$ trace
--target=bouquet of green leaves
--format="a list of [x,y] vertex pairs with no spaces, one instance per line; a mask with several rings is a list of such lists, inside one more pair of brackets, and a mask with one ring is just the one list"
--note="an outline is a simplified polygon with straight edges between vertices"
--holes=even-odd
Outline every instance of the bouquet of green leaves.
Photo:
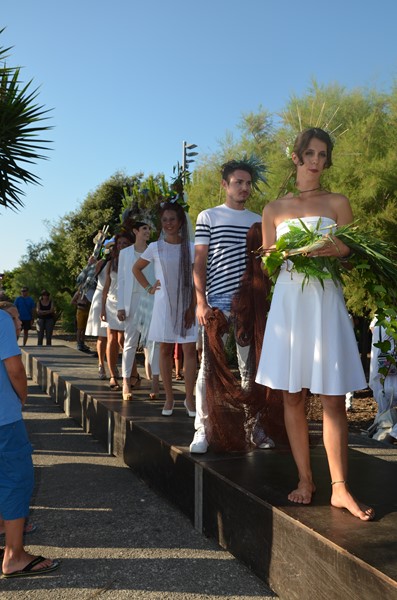
[[[344,277],[348,275],[351,269],[359,269],[362,278],[372,284],[377,284],[394,297],[397,290],[397,270],[396,263],[392,256],[396,257],[396,250],[391,248],[389,244],[360,229],[356,223],[338,227],[333,226],[321,227],[321,217],[314,229],[310,228],[300,219],[300,226],[291,224],[289,230],[278,239],[273,250],[262,249],[266,253],[261,256],[264,267],[274,282],[277,278],[282,263],[287,260],[292,263],[292,270],[304,275],[302,287],[312,278],[316,278],[323,284],[324,280],[332,279],[336,285],[342,282]],[[331,240],[336,237],[352,249],[347,263],[335,257],[313,257],[308,255]],[[323,234],[329,228],[329,235]]]

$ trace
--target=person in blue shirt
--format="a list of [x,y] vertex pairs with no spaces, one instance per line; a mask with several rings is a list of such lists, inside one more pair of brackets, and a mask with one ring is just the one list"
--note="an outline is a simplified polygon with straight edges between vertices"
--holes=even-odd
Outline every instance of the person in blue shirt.
[[32,297],[28,295],[29,290],[25,285],[21,290],[21,295],[17,297],[14,303],[17,308],[22,325],[23,333],[23,346],[25,346],[28,339],[29,331],[32,327],[35,314],[35,310],[36,304]]
[[29,513],[29,508],[34,482],[34,476],[32,458],[32,449],[22,417],[22,409],[27,397],[27,380],[17,340],[21,328],[21,324],[16,307],[10,302],[0,302],[0,469],[0,515],[4,519],[5,537],[5,548],[0,550],[0,559],[2,563],[3,578],[21,577],[42,574],[52,571],[59,566],[59,562],[30,554],[24,549],[23,540],[25,521]]

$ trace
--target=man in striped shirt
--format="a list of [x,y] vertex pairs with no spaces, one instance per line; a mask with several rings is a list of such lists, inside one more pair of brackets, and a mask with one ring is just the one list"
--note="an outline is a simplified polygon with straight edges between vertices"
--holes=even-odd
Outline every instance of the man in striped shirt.
[[[212,306],[220,309],[229,317],[232,298],[239,286],[241,277],[246,267],[246,240],[247,232],[254,223],[262,221],[260,215],[245,209],[245,204],[251,194],[253,170],[250,164],[244,161],[230,161],[222,166],[222,183],[226,196],[225,204],[202,211],[198,216],[196,224],[195,244],[194,279],[197,297],[197,317],[199,325],[204,326],[212,313]],[[196,432],[190,447],[190,453],[206,453],[208,446],[205,430],[208,413],[205,392],[205,382],[204,367],[206,358],[204,347],[201,364],[196,384],[196,411],[195,426]],[[238,345],[237,352],[241,376],[243,374],[244,361]]]

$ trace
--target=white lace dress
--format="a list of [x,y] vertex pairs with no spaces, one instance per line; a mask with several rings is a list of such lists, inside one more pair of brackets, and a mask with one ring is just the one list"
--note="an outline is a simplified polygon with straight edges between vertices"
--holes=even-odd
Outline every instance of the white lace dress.
[[[285,262],[276,283],[267,322],[261,355],[256,378],[257,382],[270,388],[284,390],[294,393],[306,388],[317,394],[330,395],[344,395],[349,392],[366,388],[366,382],[354,334],[345,304],[341,287],[335,285],[332,280],[326,280],[323,287],[317,279],[311,278],[302,290],[303,274],[288,271]],[[299,225],[299,219],[291,219],[280,224],[277,228],[277,239],[288,230],[290,224]],[[302,221],[310,227],[315,228],[320,217],[303,217]],[[332,219],[321,217],[321,223],[323,227],[336,224]],[[330,232],[327,228],[324,233]]]

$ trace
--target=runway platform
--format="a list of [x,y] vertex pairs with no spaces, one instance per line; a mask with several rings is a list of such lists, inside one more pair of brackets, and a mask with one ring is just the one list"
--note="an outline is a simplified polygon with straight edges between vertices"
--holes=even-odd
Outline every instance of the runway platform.
[[182,404],[183,395],[181,386],[175,385],[177,402],[172,417],[161,417],[162,401],[149,400],[150,382],[145,379],[135,391],[133,402],[122,403],[121,392],[111,392],[107,382],[98,380],[96,359],[66,346],[32,347],[22,349],[27,371],[64,411],[105,446],[109,453],[122,457],[125,463],[146,482],[182,510],[203,534],[211,537],[250,568],[257,576],[266,581],[282,600],[397,600],[397,447],[375,442],[359,435],[350,435],[349,446],[350,486],[358,495],[376,509],[376,521],[363,523],[345,511],[329,507],[330,479],[323,445],[319,444],[311,450],[317,491],[310,506],[294,506],[285,497],[296,480],[295,467],[291,456],[285,449],[257,450],[247,454],[219,454],[191,455],[188,448],[194,432],[193,419],[188,417]]

